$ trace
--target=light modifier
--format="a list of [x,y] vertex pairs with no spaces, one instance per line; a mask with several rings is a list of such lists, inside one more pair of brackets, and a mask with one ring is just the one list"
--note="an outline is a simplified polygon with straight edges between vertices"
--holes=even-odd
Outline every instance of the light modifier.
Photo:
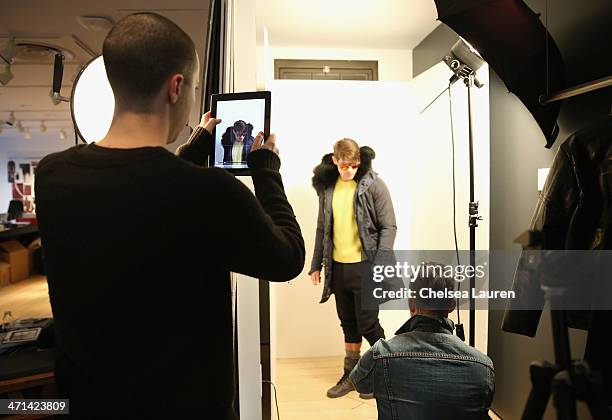
[[114,113],[115,100],[113,92],[107,77],[102,56],[98,56],[83,67],[77,76],[74,83],[71,98],[71,110],[73,122],[78,135],[88,144],[103,139],[110,127]]

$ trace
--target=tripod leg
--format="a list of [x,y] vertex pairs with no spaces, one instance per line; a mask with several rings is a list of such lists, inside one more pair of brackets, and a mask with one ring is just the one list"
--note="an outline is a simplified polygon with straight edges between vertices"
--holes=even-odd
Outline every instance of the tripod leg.
[[551,383],[554,376],[558,370],[555,365],[545,362],[533,362],[530,366],[530,375],[532,386],[528,399],[521,418],[523,420],[527,420],[542,419],[547,406],[551,391]]
[[609,408],[603,400],[598,398],[590,398],[586,400],[586,401],[592,416],[594,420],[608,420],[612,419],[612,414]]
[[555,407],[557,411],[557,420],[577,420],[576,401],[575,396],[573,392],[571,380],[569,373],[565,370],[556,374],[553,380],[552,387],[553,399]]
[[611,420],[612,416],[605,397],[605,387],[603,377],[600,372],[591,370],[587,361],[576,361],[574,364],[575,379],[578,386],[578,396],[587,403],[593,419],[598,420]]

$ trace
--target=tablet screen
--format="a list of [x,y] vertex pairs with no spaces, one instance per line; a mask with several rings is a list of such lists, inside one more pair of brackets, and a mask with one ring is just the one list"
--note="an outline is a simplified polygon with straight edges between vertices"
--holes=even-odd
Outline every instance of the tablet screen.
[[214,166],[227,169],[244,169],[248,168],[246,160],[255,137],[260,131],[264,131],[265,112],[266,100],[262,98],[260,99],[221,100],[216,103],[216,117],[222,119],[221,123],[216,126],[215,135],[215,161]]

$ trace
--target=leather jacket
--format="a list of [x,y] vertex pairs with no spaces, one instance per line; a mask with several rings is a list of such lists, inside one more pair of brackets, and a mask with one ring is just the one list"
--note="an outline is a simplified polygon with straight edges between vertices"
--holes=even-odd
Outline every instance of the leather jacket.
[[[539,248],[546,250],[593,250],[612,249],[612,115],[574,133],[562,144],[555,158],[543,190],[538,200],[529,230],[539,232],[540,240]],[[541,307],[534,310],[515,310],[512,300],[504,316],[503,330],[535,337],[544,301],[539,279],[535,275],[537,268],[523,255],[519,260],[513,283],[513,289],[516,293],[518,306]],[[588,330],[589,314],[585,312],[576,312],[569,314],[568,325]],[[530,305],[524,305],[521,299],[531,299]]]

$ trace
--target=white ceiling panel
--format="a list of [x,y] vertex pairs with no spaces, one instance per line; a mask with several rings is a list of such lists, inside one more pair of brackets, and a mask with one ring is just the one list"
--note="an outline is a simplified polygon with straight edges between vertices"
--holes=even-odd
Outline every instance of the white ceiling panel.
[[271,46],[288,46],[318,48],[389,49],[412,49],[430,32],[438,25],[434,0],[257,0],[257,16],[258,32],[268,27]]

